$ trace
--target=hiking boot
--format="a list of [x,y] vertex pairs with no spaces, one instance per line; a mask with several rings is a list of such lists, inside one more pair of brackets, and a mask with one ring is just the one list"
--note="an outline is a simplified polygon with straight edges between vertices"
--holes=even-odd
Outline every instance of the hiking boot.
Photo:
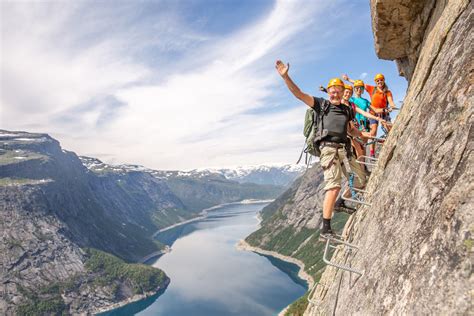
[[336,202],[335,204],[334,211],[337,212],[344,212],[350,215],[351,215],[358,210],[357,209],[346,205],[344,200],[340,197]]
[[334,232],[333,232],[331,228],[328,228],[323,226],[320,231],[320,240],[324,240],[330,238],[334,238],[336,236]]

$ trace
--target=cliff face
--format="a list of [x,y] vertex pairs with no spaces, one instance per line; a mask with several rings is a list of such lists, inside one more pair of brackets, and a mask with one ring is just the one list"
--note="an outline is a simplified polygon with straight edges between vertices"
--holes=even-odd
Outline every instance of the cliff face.
[[[152,241],[150,236],[156,228],[150,222],[151,202],[146,200],[139,202],[144,193],[140,191],[125,190],[115,181],[114,185],[108,184],[89,172],[74,153],[62,150],[57,141],[45,134],[15,133],[2,131],[0,137],[0,282],[0,314],[27,314],[31,312],[43,314],[90,312],[133,296],[133,287],[126,277],[101,284],[94,282],[104,276],[98,271],[89,271],[86,266],[90,256],[84,251],[85,247],[92,247],[112,253],[128,261],[133,261],[159,249],[158,244]],[[161,276],[153,286],[161,288],[166,286],[167,278],[159,270],[148,272],[145,267],[131,266],[126,269]],[[156,207],[169,205],[173,201],[163,202],[166,191],[162,191],[161,199],[154,199]],[[156,182],[153,186],[158,192],[162,187]],[[128,196],[131,201],[126,201],[122,196]]]
[[[0,195],[4,210],[11,211],[29,209],[32,216],[43,213],[57,218],[65,227],[64,234],[79,246],[97,248],[114,254],[128,261],[134,261],[160,248],[148,237],[157,229],[150,219],[154,210],[163,207],[178,208],[182,206],[177,198],[164,200],[170,190],[159,181],[150,176],[143,175],[141,179],[135,179],[140,176],[121,176],[99,177],[88,171],[74,153],[62,150],[58,142],[47,135],[26,133],[9,133],[4,131],[1,139],[0,174],[2,182]],[[161,193],[157,197],[148,196],[145,188],[151,188]],[[14,193],[17,198],[7,198]]]
[[321,277],[321,283],[312,298],[316,303],[309,305],[304,315],[395,314],[472,314],[473,223],[474,215],[473,188],[474,184],[472,148],[473,100],[472,82],[473,68],[473,35],[472,31],[473,5],[470,1],[402,1],[372,0],[371,5],[377,54],[382,58],[397,59],[410,83],[403,107],[383,148],[378,163],[369,181],[367,198],[372,207],[362,207],[346,224],[344,235],[360,249],[354,254],[340,247],[331,260],[363,270],[364,276],[358,277],[329,266]]

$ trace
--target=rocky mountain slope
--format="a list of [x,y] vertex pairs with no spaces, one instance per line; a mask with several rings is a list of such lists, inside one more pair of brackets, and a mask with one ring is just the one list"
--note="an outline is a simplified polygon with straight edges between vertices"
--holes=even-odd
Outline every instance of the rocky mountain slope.
[[[79,158],[73,153],[62,149],[57,141],[45,134],[0,131],[0,230],[2,237],[0,248],[1,286],[0,314],[39,309],[46,313],[65,312],[73,313],[94,311],[128,299],[137,294],[151,293],[166,286],[168,280],[161,270],[151,271],[144,265],[126,265],[159,250],[163,246],[150,237],[159,229],[196,216],[205,207],[252,198],[270,198],[276,196],[282,187],[243,184],[223,178],[207,177],[196,179],[183,177],[163,179],[147,171],[105,165],[91,158]],[[106,253],[113,254],[119,258],[112,257]],[[114,268],[107,269],[108,264]],[[136,291],[137,284],[141,290]],[[91,261],[99,264],[91,265]]]
[[[207,208],[224,203],[240,201],[244,199],[272,199],[284,190],[281,186],[266,184],[259,184],[248,182],[240,182],[227,178],[223,173],[206,170],[196,171],[169,171],[155,170],[136,165],[109,165],[104,163],[97,159],[88,157],[80,157],[83,164],[95,174],[103,178],[115,180],[114,177],[129,177],[132,175],[143,177],[151,177],[164,184],[173,195],[178,198],[181,204],[179,208],[175,208],[171,211],[163,211],[160,215],[155,217],[160,229],[164,224],[167,226],[180,221],[189,217],[189,212],[193,214]],[[173,220],[173,214],[178,212],[180,217]],[[171,217],[166,220],[161,217]],[[148,190],[147,195],[152,195]],[[292,177],[296,177],[295,173]]]
[[[404,103],[369,181],[366,199],[372,205],[362,207],[346,223],[343,235],[360,249],[352,253],[345,247],[339,246],[331,260],[363,271],[362,277],[333,267],[326,267],[309,305],[305,297],[287,314],[296,315],[347,315],[409,314],[436,315],[466,315],[472,313],[473,251],[473,161],[472,157],[473,89],[473,37],[472,33],[473,5],[470,1],[442,1],[438,0],[404,1],[371,0],[373,26],[377,53],[382,58],[396,60],[400,72],[410,83]],[[300,238],[296,232],[318,221],[320,214],[313,215],[311,208],[318,209],[322,199],[321,192],[314,188],[320,184],[322,176],[316,171],[304,177],[314,181],[312,185],[302,183],[290,192],[263,217],[262,228],[247,238],[252,244],[298,257],[300,249],[294,244],[289,252],[282,244],[293,244],[288,239],[296,240],[302,248],[317,242],[314,237]],[[322,259],[322,252],[312,252],[313,258],[306,258],[306,262],[316,262],[317,258]],[[291,232],[284,238],[279,237],[284,230]],[[306,189],[314,194],[300,194]]]

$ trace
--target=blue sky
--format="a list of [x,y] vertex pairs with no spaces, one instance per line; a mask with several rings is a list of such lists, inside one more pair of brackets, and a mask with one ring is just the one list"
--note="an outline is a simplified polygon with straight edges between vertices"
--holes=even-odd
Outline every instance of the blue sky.
[[305,107],[289,93],[274,67],[276,58],[290,63],[290,75],[303,91],[323,97],[316,87],[345,72],[355,79],[359,78],[371,83],[375,73],[384,73],[397,103],[403,99],[407,85],[404,78],[399,77],[394,62],[380,60],[375,56],[368,1],[288,1],[210,1],[186,0],[176,1],[43,1],[1,2],[1,128],[48,133],[59,140],[64,148],[111,163],[134,163],[157,169],[184,169],[284,163],[294,163],[304,141],[302,130]]

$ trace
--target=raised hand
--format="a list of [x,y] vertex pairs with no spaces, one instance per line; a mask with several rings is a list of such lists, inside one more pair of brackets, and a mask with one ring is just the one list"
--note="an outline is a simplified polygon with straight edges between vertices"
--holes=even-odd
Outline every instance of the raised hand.
[[277,60],[276,62],[276,66],[275,67],[280,75],[283,76],[287,75],[287,74],[289,70],[289,63],[285,65],[281,60]]
[[342,79],[346,81],[349,81],[349,78],[347,74],[342,74]]

